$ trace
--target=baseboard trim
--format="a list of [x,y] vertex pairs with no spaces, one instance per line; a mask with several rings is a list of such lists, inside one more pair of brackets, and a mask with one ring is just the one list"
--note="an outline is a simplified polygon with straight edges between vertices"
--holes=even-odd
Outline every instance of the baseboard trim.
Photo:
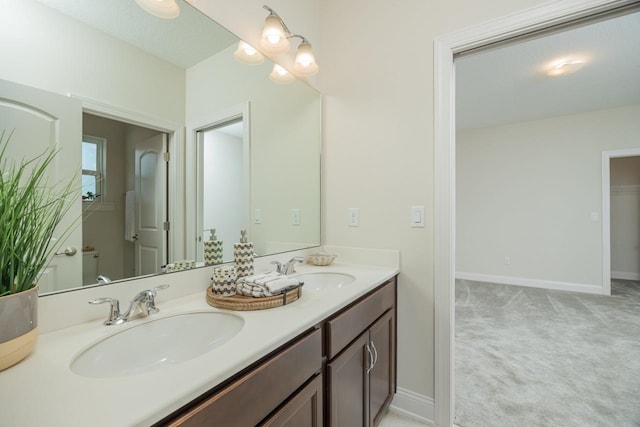
[[603,290],[601,286],[566,282],[551,281],[545,280],[514,277],[505,276],[489,275],[478,273],[456,272],[455,277],[457,279],[496,283],[548,289],[566,291],[587,293],[594,294],[603,294]]
[[614,271],[613,271],[611,273],[611,278],[613,279],[632,280],[636,281],[640,280],[640,273]]
[[392,410],[423,423],[433,425],[435,417],[435,404],[433,399],[404,388],[398,387],[390,408]]

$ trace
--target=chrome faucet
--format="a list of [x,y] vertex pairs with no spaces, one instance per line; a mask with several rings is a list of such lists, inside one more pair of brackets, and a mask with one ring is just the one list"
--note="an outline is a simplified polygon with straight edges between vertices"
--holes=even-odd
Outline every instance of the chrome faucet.
[[90,304],[98,304],[109,303],[110,307],[109,318],[103,323],[106,325],[116,325],[124,323],[130,320],[135,314],[140,313],[143,318],[159,311],[155,304],[155,298],[158,291],[167,289],[170,285],[162,285],[149,290],[144,290],[137,294],[131,301],[128,309],[125,313],[120,313],[119,301],[117,299],[105,297],[89,301]]
[[112,280],[107,276],[103,275],[99,275],[96,280],[98,284],[108,284],[112,283]]
[[304,259],[301,257],[294,257],[290,259],[290,260],[283,264],[278,261],[272,261],[271,264],[276,265],[276,272],[287,275],[295,272],[295,263],[303,263]]

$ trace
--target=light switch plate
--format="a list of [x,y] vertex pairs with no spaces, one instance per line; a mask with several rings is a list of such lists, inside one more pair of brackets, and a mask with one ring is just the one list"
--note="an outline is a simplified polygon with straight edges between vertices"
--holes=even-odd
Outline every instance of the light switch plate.
[[425,206],[413,206],[411,209],[411,227],[417,228],[421,227],[425,227]]
[[359,208],[349,208],[348,225],[353,227],[358,226],[359,226]]
[[296,208],[292,209],[292,225],[296,225],[296,226],[300,225],[301,221],[301,215],[300,210],[299,208]]
[[254,224],[261,224],[261,209],[257,208],[255,209],[254,210]]

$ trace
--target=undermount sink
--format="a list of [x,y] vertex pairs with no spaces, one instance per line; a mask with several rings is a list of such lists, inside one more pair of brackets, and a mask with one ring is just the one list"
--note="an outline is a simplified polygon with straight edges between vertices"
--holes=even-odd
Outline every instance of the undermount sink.
[[311,273],[304,273],[293,276],[304,283],[303,291],[319,292],[331,290],[337,290],[342,288],[351,283],[355,280],[355,277],[348,274],[333,272],[315,272]]
[[100,378],[134,375],[185,362],[215,349],[234,336],[243,328],[244,320],[240,317],[229,313],[211,312],[196,312],[176,315],[146,322],[124,330],[108,337],[90,346],[75,357],[70,366],[72,372],[82,376]]

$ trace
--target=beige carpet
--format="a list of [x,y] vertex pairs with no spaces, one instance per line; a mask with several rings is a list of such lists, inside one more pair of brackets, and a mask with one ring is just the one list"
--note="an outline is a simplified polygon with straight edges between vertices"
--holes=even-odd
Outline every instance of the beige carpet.
[[462,427],[541,426],[581,427],[600,426],[640,426],[640,282],[613,281],[611,297],[467,281],[461,280],[456,283],[456,346],[455,350],[456,424]]

